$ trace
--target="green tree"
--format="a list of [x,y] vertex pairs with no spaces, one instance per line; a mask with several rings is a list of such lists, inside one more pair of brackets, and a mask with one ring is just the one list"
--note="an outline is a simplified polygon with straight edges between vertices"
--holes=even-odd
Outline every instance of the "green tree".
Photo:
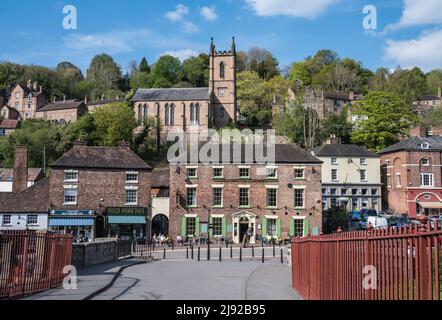
[[435,95],[438,94],[440,89],[442,89],[442,69],[436,69],[426,74],[427,90],[427,94],[431,95]]
[[392,74],[390,76],[388,81],[387,86],[388,91],[394,93],[403,99],[404,103],[410,104],[415,101],[427,92],[426,79],[423,73],[420,69],[416,67],[411,70],[403,70],[399,68]]
[[273,98],[272,94],[267,82],[260,77],[258,73],[250,71],[245,71],[237,75],[238,104],[239,104],[241,114],[246,117],[249,124],[252,125],[263,124],[263,121],[271,119],[271,106]]
[[279,63],[277,59],[273,55],[271,52],[263,48],[253,47],[248,51],[247,56],[247,64],[248,62],[247,70],[249,71],[256,72],[262,79],[269,80],[274,77],[280,75],[279,67]]
[[442,106],[439,105],[439,106],[425,114],[421,120],[422,124],[423,124],[428,127],[430,126],[435,127],[442,127]]
[[151,69],[146,58],[144,57],[143,57],[140,64],[139,68],[139,72],[144,73],[150,73]]
[[355,125],[355,129],[352,133],[352,141],[365,147],[373,151],[379,151],[398,142],[402,136],[406,136],[410,128],[415,124],[417,120],[411,111],[411,107],[395,94],[383,92],[370,92],[363,100],[356,103],[353,108],[353,115],[358,119]]
[[115,91],[119,90],[119,86],[121,82],[122,77],[121,70],[120,66],[114,61],[112,57],[106,54],[102,54],[95,56],[92,60],[88,70],[87,71],[87,80],[91,83],[93,88],[91,93],[95,98],[99,98],[102,95],[109,96]]
[[183,62],[183,67],[182,65],[183,71],[184,81],[189,82],[192,86],[197,87],[205,87],[209,85],[209,56],[206,54],[201,54],[196,57],[191,57],[187,59]]
[[292,83],[299,81],[304,85],[302,86],[310,86],[311,84],[311,77],[309,72],[306,67],[305,62],[296,62],[298,63],[293,63],[289,74],[289,78]]
[[97,110],[94,114],[94,123],[97,130],[97,135],[100,139],[99,144],[105,146],[115,146],[124,141],[132,142],[133,136],[133,132],[137,125],[137,123],[133,109],[126,103],[111,103]]
[[330,234],[335,233],[340,227],[344,231],[349,231],[349,219],[348,214],[344,208],[337,206],[335,206],[323,212],[323,234]]
[[[182,68],[180,60],[177,58],[169,55],[165,55],[160,57],[153,67],[152,72],[155,77],[154,85],[158,81],[164,82],[157,79],[162,79],[166,80],[170,84],[178,83],[182,78]],[[153,86],[157,87],[156,85]]]
[[387,88],[389,76],[389,71],[385,68],[379,68],[371,77],[369,81],[369,89],[372,91],[387,91]]
[[334,113],[329,114],[328,116],[321,121],[320,138],[321,142],[325,141],[332,135],[340,138],[343,144],[347,144],[351,143],[351,137],[353,126],[348,120],[348,112],[349,108],[346,106],[340,114]]

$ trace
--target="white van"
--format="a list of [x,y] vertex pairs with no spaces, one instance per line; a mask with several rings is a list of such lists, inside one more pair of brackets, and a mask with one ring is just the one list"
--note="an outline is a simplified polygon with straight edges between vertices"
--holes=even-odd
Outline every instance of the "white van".
[[367,228],[370,224],[374,227],[373,228],[377,229],[388,228],[388,222],[386,218],[380,217],[368,217],[367,224]]

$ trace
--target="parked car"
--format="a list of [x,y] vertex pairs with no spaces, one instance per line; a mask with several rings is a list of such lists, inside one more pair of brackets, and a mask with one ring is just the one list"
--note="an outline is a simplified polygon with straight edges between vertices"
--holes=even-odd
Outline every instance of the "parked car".
[[352,221],[360,221],[362,219],[362,215],[360,211],[357,211],[355,210],[351,212],[351,217]]
[[362,209],[360,212],[361,216],[364,217],[376,217],[378,214],[376,210],[370,209]]
[[362,230],[367,230],[368,226],[371,224],[372,227],[376,229],[388,228],[388,222],[386,218],[379,217],[375,216],[368,216],[360,221],[359,224],[359,228]]
[[439,216],[433,216],[428,218],[429,222],[431,223],[431,227],[434,228],[436,228],[436,223],[438,227],[442,226],[442,215]]

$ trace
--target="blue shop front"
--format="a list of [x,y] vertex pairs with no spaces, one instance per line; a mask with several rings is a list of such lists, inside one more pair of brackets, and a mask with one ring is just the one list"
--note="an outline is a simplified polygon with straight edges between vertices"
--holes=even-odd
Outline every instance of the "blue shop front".
[[95,224],[95,211],[91,210],[55,210],[50,213],[49,219],[49,228],[53,231],[57,233],[64,234],[70,234],[74,237],[74,241],[79,242],[89,242],[94,241],[95,235],[94,236]]

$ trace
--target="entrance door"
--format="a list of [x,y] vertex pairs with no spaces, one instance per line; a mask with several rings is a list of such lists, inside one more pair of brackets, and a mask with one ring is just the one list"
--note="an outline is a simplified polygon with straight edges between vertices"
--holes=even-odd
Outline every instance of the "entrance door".
[[161,234],[164,235],[169,235],[169,220],[166,215],[160,214],[154,217],[152,221],[152,236]]
[[100,215],[101,216],[97,216],[96,221],[96,238],[103,238],[105,237],[104,230],[104,217]]
[[245,218],[245,217],[240,220],[239,229],[239,242],[242,243],[243,243],[245,237],[249,228],[249,222],[248,218]]

